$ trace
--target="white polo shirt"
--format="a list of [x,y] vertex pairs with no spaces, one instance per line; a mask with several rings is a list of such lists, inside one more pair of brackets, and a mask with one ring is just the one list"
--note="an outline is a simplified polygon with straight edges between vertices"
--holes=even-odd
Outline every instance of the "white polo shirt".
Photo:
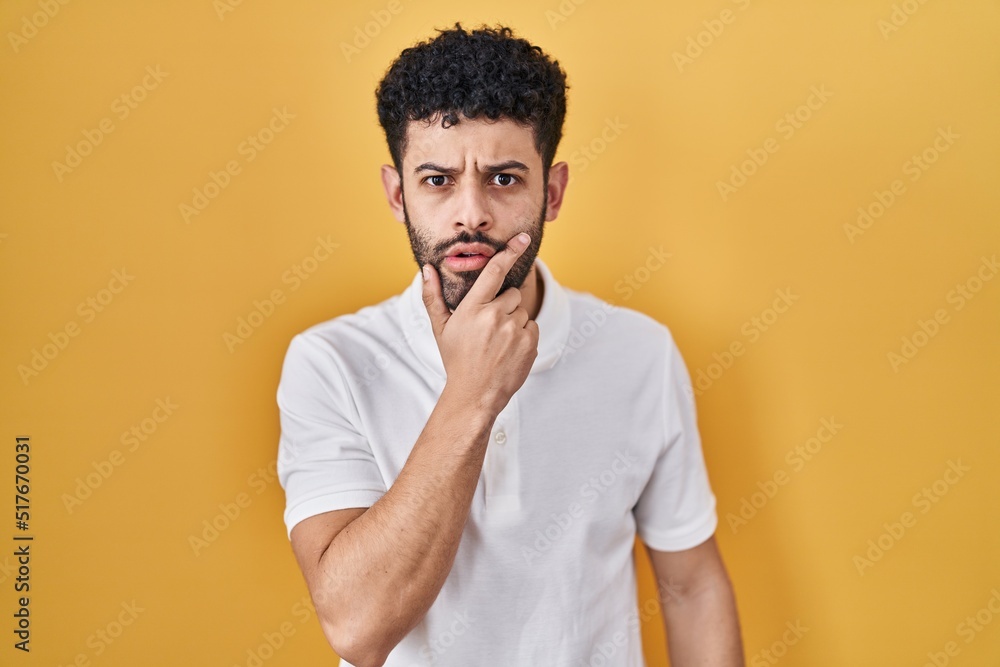
[[[716,503],[703,459],[689,374],[667,327],[643,314],[558,285],[543,260],[535,259],[545,286],[537,322],[540,336],[538,355],[525,382],[495,420],[482,471],[452,570],[426,616],[389,655],[385,667],[500,665],[507,667],[641,667],[643,661],[633,553],[636,534],[652,549],[670,551],[692,548],[711,537],[717,525]],[[382,302],[310,327],[290,340],[277,393],[281,428],[277,472],[287,500],[284,517],[288,532],[302,519],[331,510],[372,506],[395,481],[443,389],[446,375],[423,301],[420,272],[405,291]]]

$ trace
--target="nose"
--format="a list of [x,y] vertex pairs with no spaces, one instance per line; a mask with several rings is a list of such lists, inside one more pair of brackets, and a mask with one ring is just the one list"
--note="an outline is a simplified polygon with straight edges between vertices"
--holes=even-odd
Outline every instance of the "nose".
[[453,226],[456,232],[463,228],[471,232],[488,230],[492,227],[493,221],[490,198],[483,185],[474,179],[464,179],[456,200],[457,209],[455,213]]

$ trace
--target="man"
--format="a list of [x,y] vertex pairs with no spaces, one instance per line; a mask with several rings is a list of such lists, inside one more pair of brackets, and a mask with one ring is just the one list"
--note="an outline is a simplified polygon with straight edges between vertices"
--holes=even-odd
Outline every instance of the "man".
[[715,544],[716,512],[701,450],[688,372],[668,329],[645,315],[560,286],[537,254],[545,221],[556,219],[569,180],[567,163],[552,164],[565,116],[565,75],[557,63],[506,28],[467,31],[456,27],[401,53],[377,88],[377,108],[394,164],[381,167],[390,210],[405,225],[420,271],[402,295],[313,326],[291,339],[277,393],[281,422],[278,473],[288,501],[284,519],[325,635],[345,664],[356,667],[430,665],[525,667],[643,665],[633,552],[637,532],[646,545],[656,572],[673,665],[743,666],[740,632],[732,588]]

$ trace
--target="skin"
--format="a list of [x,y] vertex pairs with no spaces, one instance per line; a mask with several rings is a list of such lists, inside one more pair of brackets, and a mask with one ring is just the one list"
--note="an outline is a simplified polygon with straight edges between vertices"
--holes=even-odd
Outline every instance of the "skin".
[[743,667],[745,663],[738,613],[733,589],[713,535],[700,545],[676,552],[658,551],[646,546],[658,585],[658,591],[666,634],[668,639],[668,653],[671,665],[677,667]]
[[[555,220],[561,207],[568,178],[568,164],[561,162],[550,166],[547,187],[543,181],[541,157],[535,148],[532,130],[507,119],[492,121],[482,118],[471,120],[463,117],[458,124],[443,129],[438,118],[410,123],[402,178],[392,165],[382,165],[381,176],[389,206],[396,219],[406,225],[417,264],[431,263],[439,273],[446,303],[452,311],[471,287],[481,270],[460,272],[448,268],[441,262],[455,241],[481,241],[497,249],[522,230],[532,237],[531,245],[513,269],[501,289],[521,287],[526,309],[533,320],[541,305],[541,282],[533,262],[541,242],[543,222]],[[511,168],[491,173],[489,167],[510,161],[522,163],[527,170]],[[417,169],[426,164],[457,170],[450,174],[434,169]]]
[[[382,165],[381,176],[390,210],[406,227],[417,262],[424,266],[423,298],[447,375],[443,392],[395,482],[371,508],[353,508],[322,513],[299,522],[291,531],[291,544],[311,594],[323,632],[338,655],[359,667],[382,666],[389,653],[424,617],[448,577],[466,523],[495,419],[526,379],[537,353],[539,331],[535,322],[544,294],[534,262],[544,221],[556,220],[569,177],[566,162],[551,165],[546,186],[531,130],[506,119],[492,121],[465,119],[446,129],[437,122],[410,122],[401,176],[392,165]],[[718,552],[701,546],[680,553],[651,552],[656,571],[692,602],[682,613],[665,613],[674,664],[734,666],[739,639],[734,606],[728,606]],[[454,271],[441,262],[453,242],[472,238],[498,250],[483,269],[472,272]],[[488,166],[515,160],[527,168],[490,171]],[[452,171],[416,170],[427,162]]]

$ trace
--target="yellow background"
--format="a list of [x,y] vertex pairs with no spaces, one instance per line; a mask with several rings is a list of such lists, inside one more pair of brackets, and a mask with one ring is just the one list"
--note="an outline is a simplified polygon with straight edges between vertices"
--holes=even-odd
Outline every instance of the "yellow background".
[[[557,160],[567,160],[573,177],[560,218],[548,226],[541,254],[562,284],[647,313],[671,327],[693,376],[712,370],[717,377],[697,398],[704,450],[719,505],[719,543],[736,588],[748,664],[920,666],[952,640],[958,650],[948,665],[1000,665],[1000,614],[970,637],[959,628],[1000,590],[1000,510],[997,491],[1000,283],[992,273],[960,310],[948,295],[999,252],[1000,58],[997,2],[686,2],[411,2],[325,2],[245,0],[224,10],[210,0],[152,3],[7,1],[1,5],[0,268],[3,290],[1,499],[0,626],[2,664],[69,665],[81,654],[94,665],[246,665],[272,632],[291,634],[263,665],[335,664],[336,660],[302,601],[308,595],[283,531],[283,493],[271,474],[279,433],[274,391],[289,338],[309,325],[400,293],[416,270],[404,230],[390,215],[377,174],[389,155],[374,112],[374,87],[398,51],[450,25],[504,22],[559,60],[570,76],[569,110]],[[31,436],[32,638],[30,656],[12,649],[14,437]],[[186,221],[179,210],[232,159],[241,169],[201,213]],[[852,243],[844,229],[898,178],[905,191]],[[244,342],[228,346],[224,336],[276,289],[284,298]],[[717,184],[770,139],[779,148],[725,199]],[[907,510],[916,520],[878,561],[860,571],[856,561]],[[817,433],[824,417],[844,425],[799,471],[785,456]],[[107,118],[113,130],[68,174],[52,167]],[[240,144],[267,126],[276,107],[295,115],[250,162]],[[282,277],[314,252],[320,237],[339,245],[296,289]],[[216,538],[196,552],[189,540],[239,498],[246,505]],[[80,328],[36,376],[18,371],[73,322]],[[66,497],[118,449],[117,464],[84,501],[67,507]],[[642,625],[649,665],[667,664],[660,615]],[[933,505],[913,497],[943,478],[951,460],[969,468]],[[783,288],[799,298],[764,331],[754,327]],[[381,10],[389,19],[353,54],[343,50]],[[640,603],[655,597],[647,559],[640,551]],[[155,430],[131,452],[120,436],[143,422]],[[145,81],[144,99],[122,119],[120,98]],[[658,272],[641,272],[652,246],[672,254]],[[906,163],[926,150],[936,160],[913,181]],[[939,308],[948,317],[932,337],[914,336]],[[906,337],[924,343],[912,359],[892,367]],[[753,494],[782,471],[788,478],[765,503]],[[746,524],[730,527],[744,500],[762,505]],[[122,268],[134,278],[118,293],[102,291]],[[778,121],[795,112],[806,118],[790,137]],[[178,405],[163,423],[153,422],[158,399]],[[783,640],[787,622],[809,628],[793,645]],[[745,345],[726,370],[717,360],[736,341]],[[96,633],[114,631],[120,615],[131,623],[108,645]],[[934,139],[949,128],[956,138],[935,156]],[[78,304],[112,297],[98,314]],[[811,86],[830,95],[808,108]],[[634,291],[623,290],[625,276],[644,279]]]

